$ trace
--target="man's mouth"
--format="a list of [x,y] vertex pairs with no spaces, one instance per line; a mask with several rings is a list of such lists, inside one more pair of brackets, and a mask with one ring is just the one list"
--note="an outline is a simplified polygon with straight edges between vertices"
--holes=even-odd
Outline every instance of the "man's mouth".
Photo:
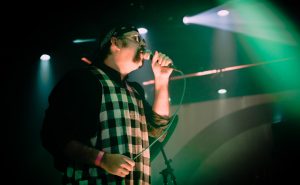
[[134,58],[135,63],[136,62],[143,62],[144,56],[143,58],[143,54],[145,50],[145,48],[141,47],[139,48],[138,48]]

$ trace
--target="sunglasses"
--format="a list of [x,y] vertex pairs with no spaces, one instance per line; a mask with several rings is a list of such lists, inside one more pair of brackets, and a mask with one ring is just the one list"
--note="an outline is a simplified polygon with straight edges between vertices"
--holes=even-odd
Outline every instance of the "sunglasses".
[[124,35],[121,37],[119,38],[128,39],[137,43],[141,45],[142,43],[144,45],[145,44],[145,40],[139,35]]

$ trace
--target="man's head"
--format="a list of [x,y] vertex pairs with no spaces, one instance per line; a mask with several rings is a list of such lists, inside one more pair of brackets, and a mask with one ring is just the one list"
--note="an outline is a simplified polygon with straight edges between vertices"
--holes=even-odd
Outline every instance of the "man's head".
[[[110,41],[112,37],[121,38],[125,38],[123,37],[129,36],[129,37],[134,35],[136,37],[133,37],[135,41],[140,42],[142,42],[143,41],[141,35],[140,35],[138,30],[134,25],[130,25],[124,24],[126,25],[121,25],[113,28],[109,30],[101,41],[100,44],[100,48],[104,48],[105,46],[110,44]],[[129,34],[133,32],[133,33],[135,32],[138,34],[133,34],[131,35]]]
[[[117,54],[118,58],[116,59],[123,59],[126,61],[130,59],[130,60],[134,62],[139,63],[139,67],[141,67],[143,63],[143,52],[145,51],[146,45],[145,41],[142,37],[138,31],[137,27],[136,27],[132,25],[124,24],[126,25],[121,25],[113,28],[108,31],[103,38],[100,43],[100,51],[99,55],[98,60],[103,61],[110,55]],[[133,56],[130,58],[131,54]],[[129,56],[129,58],[127,57],[125,56]]]
[[[123,39],[123,41],[132,41],[140,45],[138,46],[144,49],[145,49],[146,45],[145,41],[141,36],[136,26],[129,24],[125,24],[118,26],[114,27],[108,31],[100,41],[100,50],[102,55],[106,55],[110,53],[110,49],[109,49],[112,43],[112,38]],[[124,45],[127,46],[128,42],[123,42]]]

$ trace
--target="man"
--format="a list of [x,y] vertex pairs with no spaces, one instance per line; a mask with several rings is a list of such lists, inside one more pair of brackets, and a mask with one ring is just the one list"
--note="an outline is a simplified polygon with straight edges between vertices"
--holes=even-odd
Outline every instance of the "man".
[[145,59],[149,59],[149,53],[145,52],[146,45],[135,26],[122,25],[109,31],[101,42],[98,56],[90,66],[70,72],[58,83],[49,96],[49,106],[46,111],[41,133],[42,145],[54,156],[55,167],[63,173],[63,184],[128,184],[132,185],[141,184],[146,185],[151,183],[151,176],[149,144],[149,137],[161,137],[169,121],[170,111],[168,85],[172,69],[168,67],[173,61],[166,55],[156,51],[153,55],[151,65],[153,71],[155,83],[155,91],[154,102],[151,107],[145,100],[143,88],[137,83],[128,81],[128,74],[140,68],[143,64]]

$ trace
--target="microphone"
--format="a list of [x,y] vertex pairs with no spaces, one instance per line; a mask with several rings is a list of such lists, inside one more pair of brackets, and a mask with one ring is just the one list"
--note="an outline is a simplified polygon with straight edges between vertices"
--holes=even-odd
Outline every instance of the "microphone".
[[[147,60],[152,60],[154,55],[152,51],[147,49],[143,49],[142,51],[144,54],[144,59]],[[171,63],[167,66],[162,66],[168,68],[172,68],[174,71],[181,72],[178,68],[177,70],[177,67],[173,66],[175,65]]]

